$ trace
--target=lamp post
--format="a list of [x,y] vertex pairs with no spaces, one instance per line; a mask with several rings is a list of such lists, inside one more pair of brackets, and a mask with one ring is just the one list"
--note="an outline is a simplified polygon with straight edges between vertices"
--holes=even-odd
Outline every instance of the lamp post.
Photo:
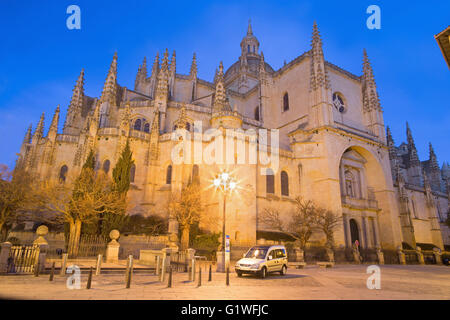
[[236,188],[237,184],[230,176],[230,174],[226,172],[223,172],[217,176],[214,180],[214,186],[222,191],[223,195],[223,215],[222,238],[223,262],[224,268],[224,272],[228,266],[228,262],[226,258],[226,248],[225,244],[226,238],[226,205],[227,197],[228,193],[230,193]]

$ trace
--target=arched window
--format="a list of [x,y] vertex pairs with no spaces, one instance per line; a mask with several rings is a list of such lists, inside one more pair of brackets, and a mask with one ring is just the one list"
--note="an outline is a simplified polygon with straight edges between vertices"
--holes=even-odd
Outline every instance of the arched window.
[[266,174],[266,193],[274,194],[275,193],[274,180],[274,175],[272,169],[267,169]]
[[103,171],[107,174],[109,172],[110,166],[110,162],[109,160],[105,160],[102,167]]
[[348,170],[346,171],[345,172],[345,185],[346,195],[350,197],[356,197],[355,186],[355,179],[353,174]]
[[250,45],[248,45],[248,53],[250,53]]
[[187,123],[186,124],[186,130],[189,131],[191,130],[191,126],[189,122]]
[[167,167],[166,178],[166,184],[171,184],[172,180],[172,165],[170,165]]
[[134,130],[141,130],[141,127],[142,123],[141,119],[137,119],[134,124]]
[[144,126],[144,132],[149,133],[150,129],[150,124],[147,122]]
[[289,196],[289,181],[288,174],[284,171],[282,171],[281,174],[281,195],[284,196]]
[[359,230],[357,222],[353,219],[350,219],[349,223],[350,225],[351,240],[352,246],[356,241],[360,242],[359,235]]
[[287,92],[286,92],[283,97],[283,111],[288,111],[289,109],[289,97]]
[[135,176],[136,168],[135,164],[133,164],[130,169],[130,182],[133,183],[134,183],[135,179]]
[[235,241],[239,241],[240,239],[240,233],[241,232],[237,231],[235,233]]
[[340,112],[342,113],[346,110],[344,100],[342,96],[342,95],[336,92],[334,93],[333,94],[333,104],[336,109]]
[[199,169],[198,165],[193,165],[192,171],[192,175],[193,181],[194,181],[198,182],[199,180]]
[[255,120],[260,121],[260,116],[259,107],[258,105],[255,109],[255,113],[254,111],[255,117],[254,115],[255,119]]
[[65,165],[64,165],[60,168],[59,177],[60,182],[64,183],[65,182],[67,177],[68,167]]

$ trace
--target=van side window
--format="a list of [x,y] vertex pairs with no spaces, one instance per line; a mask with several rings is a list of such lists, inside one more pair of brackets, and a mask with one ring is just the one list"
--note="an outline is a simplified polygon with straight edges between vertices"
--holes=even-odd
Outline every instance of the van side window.
[[276,250],[273,250],[269,252],[268,257],[271,256],[272,256],[272,259],[275,259],[276,257],[276,253],[277,255]]

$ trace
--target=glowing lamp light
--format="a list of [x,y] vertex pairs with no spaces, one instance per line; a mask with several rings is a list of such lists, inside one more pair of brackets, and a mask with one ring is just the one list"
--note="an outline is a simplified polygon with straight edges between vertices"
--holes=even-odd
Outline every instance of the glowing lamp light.
[[229,178],[229,174],[225,172],[221,174],[221,176],[222,180],[226,182],[228,179]]
[[235,189],[236,185],[236,182],[232,181],[229,183],[229,186],[231,190]]
[[213,182],[216,187],[220,186],[221,182],[219,178],[214,179],[214,182]]

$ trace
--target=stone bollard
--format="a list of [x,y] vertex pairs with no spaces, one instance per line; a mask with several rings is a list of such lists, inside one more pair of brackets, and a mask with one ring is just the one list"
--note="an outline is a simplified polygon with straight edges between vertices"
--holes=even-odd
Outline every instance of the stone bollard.
[[209,268],[209,275],[208,280],[209,282],[212,281],[212,267],[210,263]]
[[172,286],[172,283],[173,271],[171,266],[169,269],[168,287],[169,288],[173,287]]
[[226,286],[229,286],[230,282],[229,277],[229,267],[227,267],[226,270]]
[[163,283],[165,274],[166,266],[166,262],[165,253],[162,258],[161,269],[160,275],[159,279],[161,283],[162,281]]
[[118,263],[119,252],[120,246],[119,242],[117,240],[120,236],[120,232],[117,230],[112,230],[109,235],[111,239],[107,246],[106,253],[106,262],[111,263]]
[[192,281],[195,282],[196,275],[195,268],[196,262],[195,264],[195,259],[192,259],[192,264],[190,265],[192,265],[191,269],[192,273]]
[[437,265],[442,264],[442,256],[441,258],[442,254],[441,249],[435,247],[434,249],[433,247],[433,254],[435,258],[436,262]]
[[199,267],[198,279],[198,283],[197,287],[200,287],[202,284],[201,271],[201,267]]
[[160,267],[161,259],[159,255],[157,256],[156,257],[156,264],[155,275],[157,275],[157,277],[160,273]]
[[12,244],[9,242],[5,242],[1,244],[0,259],[0,274],[3,273],[7,273],[8,271],[8,261]]
[[416,248],[416,253],[419,264],[423,265],[425,264],[424,257],[422,251],[422,250],[418,245]]
[[86,289],[91,289],[92,279],[93,272],[93,268],[91,265],[89,272],[88,279],[86,287]]
[[406,258],[404,253],[403,252],[402,246],[398,246],[397,249],[397,251],[399,259],[399,263],[402,265],[406,265]]
[[126,278],[126,288],[129,289],[131,284],[131,280],[133,272],[133,256],[131,255],[129,255],[127,261]]
[[55,262],[53,262],[52,265],[49,278],[49,281],[53,281],[54,277],[55,266]]
[[64,276],[66,272],[67,264],[68,254],[66,253],[64,253],[62,257],[60,273],[61,276]]
[[378,264],[383,265],[384,265],[384,253],[382,251],[380,246],[379,245],[376,247],[376,251],[378,260]]
[[103,256],[102,254],[99,254],[97,258],[96,269],[95,275],[97,276],[100,275],[101,271],[101,268]]

